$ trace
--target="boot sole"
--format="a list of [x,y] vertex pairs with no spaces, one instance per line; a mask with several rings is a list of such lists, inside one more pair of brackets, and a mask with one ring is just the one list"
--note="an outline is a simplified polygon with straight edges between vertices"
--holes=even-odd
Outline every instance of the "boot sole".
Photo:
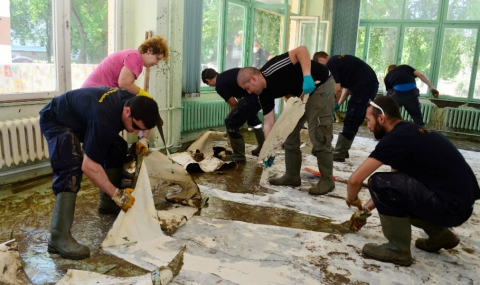
[[63,258],[73,260],[78,260],[85,259],[89,257],[90,257],[90,253],[83,255],[78,256],[72,255],[67,254],[69,253],[64,253],[58,250],[53,246],[49,244],[48,243],[47,251],[50,253],[58,254]]

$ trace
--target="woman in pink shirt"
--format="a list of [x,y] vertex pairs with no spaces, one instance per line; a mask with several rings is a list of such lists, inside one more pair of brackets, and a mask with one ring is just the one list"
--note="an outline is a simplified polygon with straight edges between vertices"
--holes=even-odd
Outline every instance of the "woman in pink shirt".
[[141,73],[144,66],[149,67],[156,66],[160,60],[168,60],[169,52],[166,40],[160,36],[156,36],[146,40],[139,46],[138,50],[132,49],[121,50],[106,57],[90,75],[82,85],[82,88],[88,87],[99,86],[117,87],[122,89],[126,89],[134,94],[151,96],[141,88],[135,85],[135,81]]

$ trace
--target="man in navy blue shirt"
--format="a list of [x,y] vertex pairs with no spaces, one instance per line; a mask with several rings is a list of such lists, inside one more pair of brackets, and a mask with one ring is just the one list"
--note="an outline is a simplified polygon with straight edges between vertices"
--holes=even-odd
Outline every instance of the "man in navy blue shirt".
[[83,172],[100,190],[99,212],[104,214],[111,213],[117,214],[121,210],[126,211],[134,204],[134,199],[131,195],[133,189],[129,188],[121,189],[122,172],[127,150],[127,143],[118,133],[125,129],[137,134],[142,130],[147,130],[155,127],[159,119],[158,106],[154,100],[145,96],[138,96],[126,90],[106,87],[92,87],[73,90],[52,99],[40,112],[40,125],[42,133],[47,138],[51,164],[54,176],[52,188],[56,198],[51,224],[51,234],[48,244],[48,252],[58,253],[63,257],[69,259],[83,259],[90,256],[89,247],[80,244],[71,236],[70,229],[73,222],[76,197],[80,187]]
[[256,149],[252,150],[252,155],[258,156],[265,140],[262,127],[262,123],[258,117],[258,113],[261,109],[258,98],[255,94],[249,94],[237,84],[237,76],[240,68],[234,68],[218,74],[214,69],[208,68],[202,71],[202,81],[211,87],[215,87],[216,92],[220,95],[231,108],[230,112],[225,119],[225,123],[233,152],[231,156],[227,156],[222,160],[241,162],[246,160],[245,153],[245,144],[244,139],[240,132],[240,127],[247,122],[248,126],[253,127],[258,145]]
[[[410,247],[411,237],[411,225],[423,229],[429,237],[416,239],[415,247],[428,252],[436,252],[442,249],[450,249],[458,246],[459,238],[448,228],[461,225],[471,216],[475,200],[480,199],[480,189],[475,175],[459,151],[449,140],[439,133],[402,120],[398,105],[391,97],[381,96],[370,103],[366,113],[367,126],[376,138],[380,140],[375,149],[350,177],[347,186],[347,205],[362,206],[358,196],[363,181],[370,176],[368,183],[371,198],[355,216],[366,218],[371,210],[377,207],[383,232],[389,243],[381,245],[367,244],[363,247],[363,254],[376,260],[408,266],[412,263]],[[391,172],[374,172],[383,164],[391,166]]]
[[[332,115],[335,96],[335,83],[327,68],[320,63],[312,61],[308,50],[304,45],[277,56],[268,61],[260,70],[252,67],[241,68],[237,80],[239,85],[249,93],[258,95],[264,116],[264,127],[265,137],[267,137],[275,122],[275,99],[288,95],[297,96],[304,94],[310,94],[305,105],[305,113],[296,124],[294,129],[284,142],[286,171],[283,176],[268,180],[273,185],[301,186],[300,172],[302,159],[302,154],[300,150],[300,131],[306,122],[308,122],[308,130],[310,139],[313,145],[312,154],[316,156],[319,169],[322,175],[319,183],[308,190],[310,195],[322,195],[331,191],[336,187],[333,178],[333,165],[331,143],[333,136],[333,119]],[[267,167],[273,162],[269,159],[266,163]]]
[[410,115],[415,124],[422,126],[424,125],[423,117],[421,111],[421,105],[419,101],[419,89],[417,88],[415,78],[418,77],[430,88],[432,95],[436,98],[438,98],[439,93],[425,75],[408,65],[391,65],[387,67],[388,72],[384,79],[385,87],[387,91],[387,95],[393,98],[398,103],[399,107],[403,106]]
[[376,97],[379,83],[376,75],[372,68],[366,63],[360,59],[354,56],[346,54],[331,56],[324,52],[318,52],[315,56],[319,62],[327,66],[335,80],[336,84],[336,103],[334,107],[336,109],[351,95],[350,99],[348,102],[346,115],[343,120],[344,124],[342,132],[339,134],[335,148],[333,152],[333,161],[344,162],[349,156],[348,152],[358,131],[364,120],[368,102]]

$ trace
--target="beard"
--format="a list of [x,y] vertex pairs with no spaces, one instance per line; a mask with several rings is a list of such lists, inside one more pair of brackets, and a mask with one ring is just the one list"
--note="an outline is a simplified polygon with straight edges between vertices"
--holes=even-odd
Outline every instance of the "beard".
[[379,140],[383,138],[386,133],[385,128],[379,124],[378,119],[376,119],[376,124],[374,129],[373,132],[375,139]]

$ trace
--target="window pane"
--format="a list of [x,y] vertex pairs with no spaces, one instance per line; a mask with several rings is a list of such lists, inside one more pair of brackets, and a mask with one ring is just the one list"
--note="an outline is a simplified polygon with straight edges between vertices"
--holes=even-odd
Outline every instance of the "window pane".
[[281,34],[283,34],[282,27],[282,16],[263,10],[255,9],[254,22],[254,39],[251,66],[261,68],[270,58],[279,54],[281,50],[282,42]]
[[328,40],[330,39],[328,38],[329,32],[329,22],[325,21],[321,21],[319,25],[319,29],[318,44],[317,51],[328,51],[329,44]]
[[245,7],[231,3],[228,3],[226,25],[227,34],[226,32],[227,40],[227,44],[225,47],[226,60],[225,61],[225,70],[227,70],[236,67],[242,67],[243,53],[243,47],[244,43],[243,36],[243,30],[245,23]]
[[450,0],[449,2],[447,20],[480,20],[480,1],[476,0],[465,0],[459,1],[455,0]]
[[368,47],[367,62],[372,68],[376,72],[380,85],[380,90],[385,90],[383,82],[384,77],[386,68],[391,64],[395,62],[395,49],[398,36],[398,29],[395,27],[372,27],[370,31],[369,43]]
[[362,0],[361,4],[360,13],[360,19],[391,19],[389,20],[398,19],[402,19],[402,15],[403,11],[404,3],[405,0]]
[[360,26],[358,29],[357,39],[356,50],[356,54],[355,54],[358,58],[363,59],[364,51],[365,39],[366,27],[364,26]]
[[71,67],[72,85],[72,89],[80,88],[84,81],[93,70],[108,54],[108,38],[109,34],[108,27],[108,1],[88,0],[74,0],[71,12],[71,58],[72,62]]
[[477,29],[446,28],[444,32],[444,37],[442,54],[440,66],[438,88],[440,94],[456,97],[467,98],[471,75],[472,70],[473,58],[475,48]]
[[14,1],[1,1],[0,8],[1,21],[0,38],[0,93],[28,93],[50,91],[55,91],[57,86],[56,77],[56,70],[54,65],[55,57],[55,50],[53,42],[54,32],[53,25],[52,4],[51,0],[36,1],[22,0]]
[[[480,99],[480,67],[479,69],[477,65],[477,72],[475,82],[474,93],[473,95],[474,99]],[[480,62],[480,55],[479,58],[478,57],[476,63]]]
[[[220,5],[220,0],[204,0],[203,7],[203,18],[202,37],[201,60],[201,70],[208,68],[212,68],[219,72],[218,64],[219,60],[218,46],[219,42],[219,31],[220,13],[219,9]],[[207,86],[202,81],[200,86]]]
[[[430,72],[434,41],[435,41],[435,28],[415,27],[409,27],[405,29],[405,34],[402,53],[402,59],[401,64],[408,64],[426,76],[430,79]],[[425,84],[418,78],[416,80],[417,86],[422,94],[426,94],[428,90],[428,86]]]
[[413,20],[417,19],[422,20],[436,20],[438,16],[439,6],[439,0],[431,0],[427,1],[423,0],[407,0],[406,14],[405,17],[408,20]]

